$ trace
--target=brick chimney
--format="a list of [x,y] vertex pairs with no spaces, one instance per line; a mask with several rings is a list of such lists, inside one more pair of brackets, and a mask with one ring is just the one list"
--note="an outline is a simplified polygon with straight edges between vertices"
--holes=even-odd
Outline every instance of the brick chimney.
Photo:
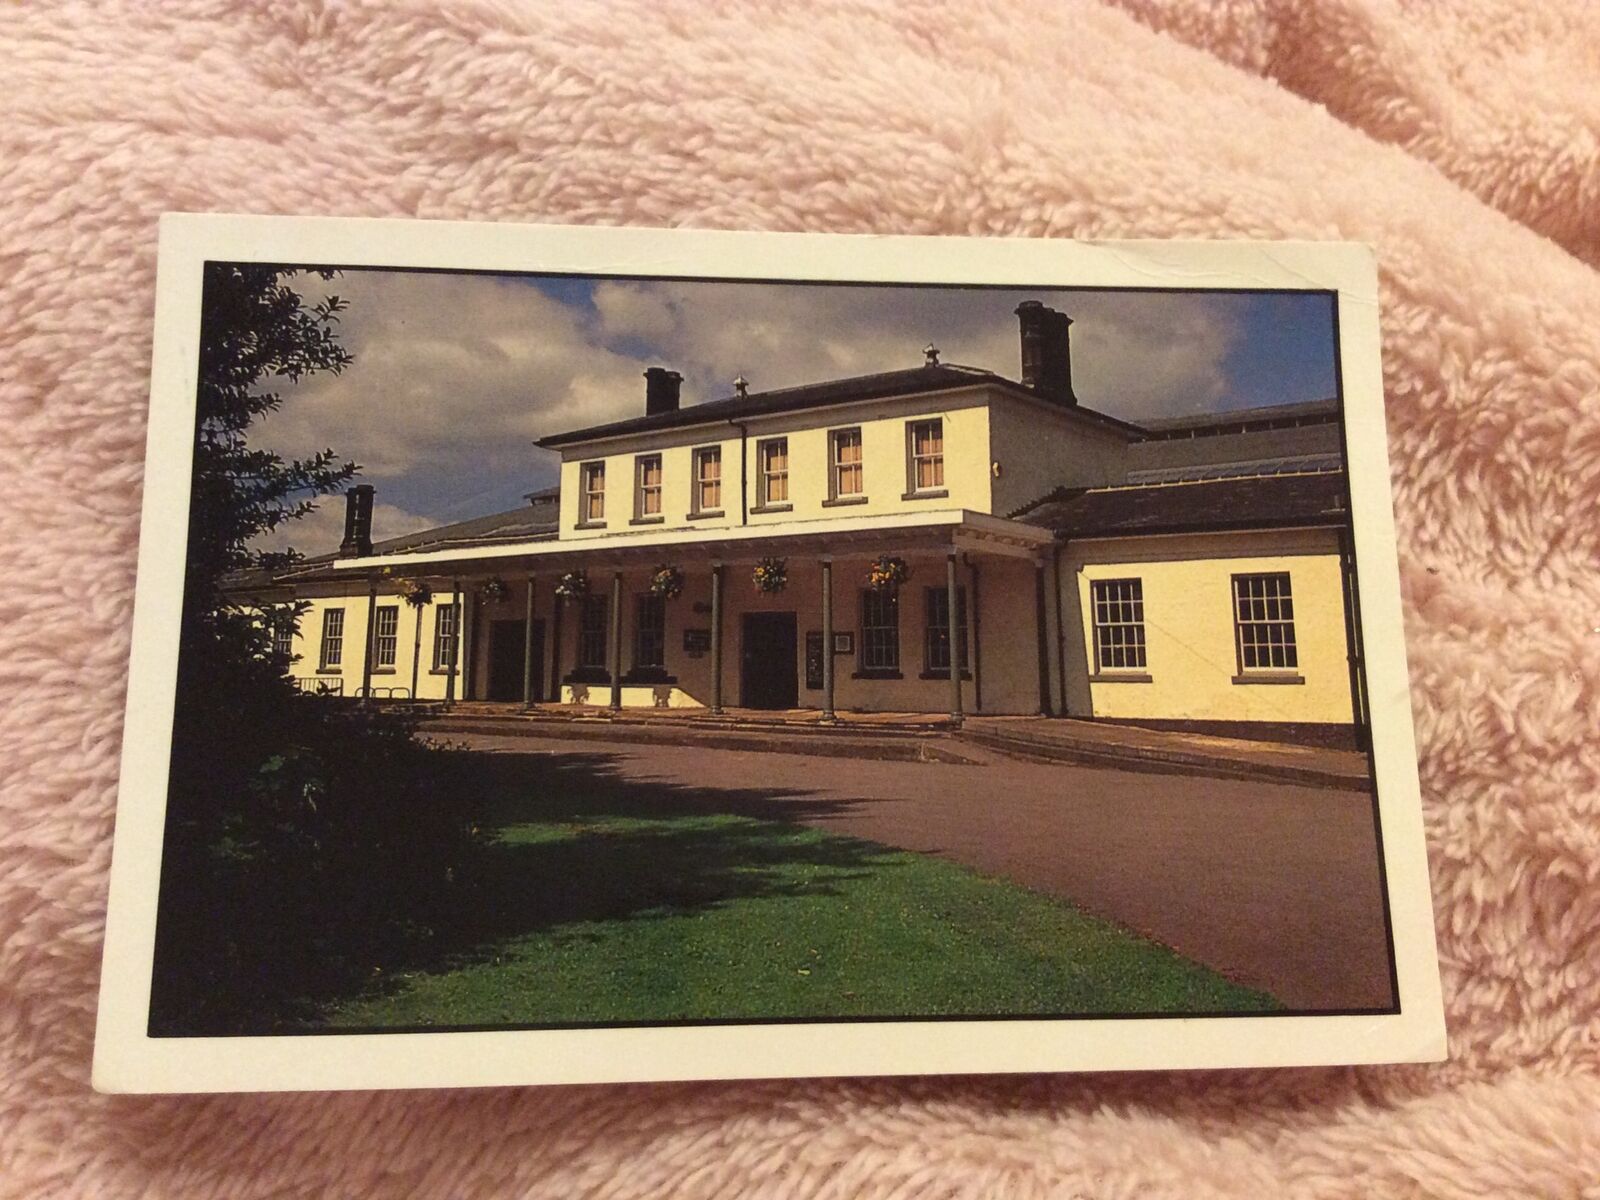
[[350,488],[346,493],[346,508],[344,537],[339,549],[339,557],[363,557],[373,553],[373,545],[371,537],[374,489],[371,485],[362,484]]
[[1044,398],[1070,405],[1077,403],[1072,383],[1070,348],[1070,317],[1037,301],[1023,301],[1015,311],[1019,321],[1021,344],[1021,382]]
[[650,367],[644,373],[646,384],[646,416],[679,411],[682,374],[660,367]]

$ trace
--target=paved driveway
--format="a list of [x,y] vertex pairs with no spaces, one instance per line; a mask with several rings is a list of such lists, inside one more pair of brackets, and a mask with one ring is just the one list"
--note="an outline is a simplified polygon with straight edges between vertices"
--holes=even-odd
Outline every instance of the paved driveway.
[[1065,899],[1160,941],[1240,982],[1266,990],[1293,1009],[1388,1008],[1392,999],[1371,797],[1367,793],[999,760],[984,766],[883,762],[682,746],[648,746],[458,734],[452,740],[503,753],[573,756],[580,767],[663,789],[665,802],[739,809],[942,857]]

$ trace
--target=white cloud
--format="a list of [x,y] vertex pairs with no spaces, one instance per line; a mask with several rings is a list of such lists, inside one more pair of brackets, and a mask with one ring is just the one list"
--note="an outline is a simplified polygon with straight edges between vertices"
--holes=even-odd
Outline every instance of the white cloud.
[[[292,457],[327,446],[361,464],[364,478],[412,510],[393,509],[390,536],[428,512],[456,518],[468,499],[480,512],[515,503],[523,489],[548,478],[550,460],[531,444],[540,436],[642,413],[645,367],[660,364],[683,372],[685,404],[728,396],[739,373],[758,391],[919,365],[931,339],[947,361],[982,367],[1015,379],[1020,367],[1014,306],[1022,299],[1040,298],[1072,314],[1075,379],[1082,404],[1125,418],[1166,415],[1216,408],[1227,394],[1226,359],[1241,333],[1225,304],[1197,296],[1004,290],[736,285],[669,281],[598,281],[587,304],[581,287],[548,294],[531,281],[509,277],[353,271],[327,284],[303,278],[298,284],[309,299],[332,290],[351,302],[339,330],[355,361],[342,376],[316,375],[285,391],[287,403],[255,432],[256,442]],[[338,514],[319,513],[318,537],[338,526]]]

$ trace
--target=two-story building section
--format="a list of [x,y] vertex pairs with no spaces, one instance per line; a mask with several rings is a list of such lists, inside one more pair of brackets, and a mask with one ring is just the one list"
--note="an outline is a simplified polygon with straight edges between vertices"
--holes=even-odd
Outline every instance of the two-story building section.
[[560,483],[511,511],[374,545],[371,488],[351,489],[341,552],[237,583],[241,602],[301,599],[305,613],[280,639],[301,686],[376,697],[692,708],[869,711],[1060,715],[1332,741],[1358,738],[1362,715],[1354,578],[1337,403],[1321,402],[1133,425],[1081,406],[1072,386],[1069,318],[1035,301],[1019,306],[1020,378],[940,362],[931,345],[916,368],[754,393],[740,380],[728,398],[683,406],[676,372],[651,367],[639,417],[545,436],[537,445],[560,457]]

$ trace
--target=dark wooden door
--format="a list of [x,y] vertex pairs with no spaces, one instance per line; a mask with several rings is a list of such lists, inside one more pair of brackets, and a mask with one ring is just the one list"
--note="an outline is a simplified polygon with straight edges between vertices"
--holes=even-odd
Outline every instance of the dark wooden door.
[[743,618],[741,656],[741,692],[743,707],[762,709],[788,709],[798,707],[798,691],[796,614],[788,613],[747,613]]
[[[527,627],[525,620],[492,620],[490,627],[490,637],[487,699],[494,701],[519,701],[523,699],[524,675],[524,653]],[[534,625],[535,683],[535,699],[539,698],[539,665],[543,656],[542,638],[544,622],[536,621]]]

